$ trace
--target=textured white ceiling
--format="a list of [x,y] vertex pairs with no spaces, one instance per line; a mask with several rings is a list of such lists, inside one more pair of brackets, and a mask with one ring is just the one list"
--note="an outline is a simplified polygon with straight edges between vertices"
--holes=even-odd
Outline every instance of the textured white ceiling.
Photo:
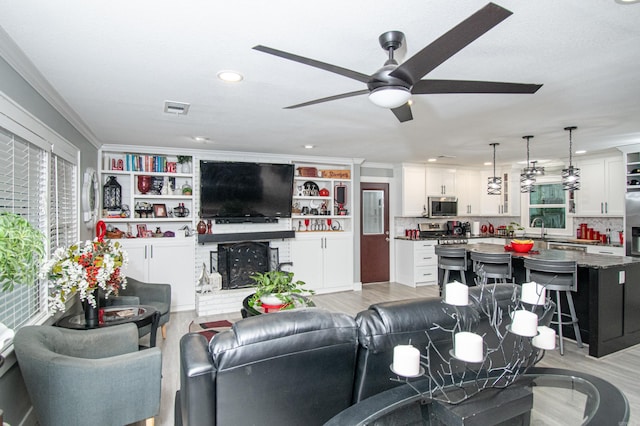
[[[426,78],[485,80],[545,84],[535,95],[455,94],[413,96],[413,121],[400,124],[390,111],[372,105],[365,95],[291,110],[284,106],[366,88],[364,83],[250,49],[260,44],[369,74],[383,65],[387,54],[378,46],[378,35],[389,30],[402,30],[408,39],[396,58],[405,60],[485,5],[487,1],[405,0],[399,2],[326,0],[318,3],[287,0],[222,2],[186,0],[88,1],[74,0],[0,0],[0,27],[19,48],[81,120],[100,143],[145,145],[359,158],[374,162],[426,161],[428,157],[451,156],[439,162],[477,166],[492,159],[491,142],[499,142],[497,161],[503,163],[525,159],[523,135],[532,134],[531,159],[562,160],[568,156],[568,134],[562,128],[575,124],[574,147],[592,152],[640,141],[640,4],[622,5],[612,0],[507,0],[496,2],[514,14],[435,69]],[[168,115],[162,112],[165,99],[191,103],[188,116]],[[230,84],[216,79],[217,71],[233,69],[245,75],[242,83]],[[205,144],[193,141],[194,135],[211,139]],[[311,152],[302,148],[305,143],[317,146]]]

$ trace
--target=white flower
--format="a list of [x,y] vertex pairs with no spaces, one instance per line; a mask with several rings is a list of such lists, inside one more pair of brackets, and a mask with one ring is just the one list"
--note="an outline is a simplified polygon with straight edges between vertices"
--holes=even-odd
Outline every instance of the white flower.
[[98,288],[103,290],[106,298],[113,293],[117,293],[120,288],[126,288],[126,278],[122,273],[122,268],[128,264],[128,256],[119,243],[111,240],[101,241],[97,240],[80,242],[66,249],[60,248],[55,250],[50,260],[43,263],[40,274],[40,278],[49,280],[50,295],[49,300],[52,312],[65,310],[65,303],[72,294],[78,293],[80,300],[87,300],[94,308],[97,302],[93,292]]

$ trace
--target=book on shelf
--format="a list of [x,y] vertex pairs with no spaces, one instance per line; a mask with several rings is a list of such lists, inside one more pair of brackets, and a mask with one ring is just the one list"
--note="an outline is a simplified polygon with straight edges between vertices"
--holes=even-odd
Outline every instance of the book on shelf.
[[126,170],[129,171],[156,172],[167,172],[167,157],[160,155],[145,155],[128,153],[126,156]]

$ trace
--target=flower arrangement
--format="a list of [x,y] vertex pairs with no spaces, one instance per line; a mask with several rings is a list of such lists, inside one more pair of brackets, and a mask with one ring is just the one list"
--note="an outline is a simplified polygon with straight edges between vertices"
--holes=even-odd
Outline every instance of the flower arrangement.
[[128,264],[128,255],[119,242],[111,240],[102,240],[96,239],[78,243],[66,249],[62,248],[57,248],[51,259],[43,264],[40,274],[40,279],[48,279],[50,292],[49,299],[52,311],[65,310],[65,303],[68,297],[79,291],[79,300],[85,300],[94,307],[98,305],[93,291],[99,288],[105,291],[105,298],[113,293],[117,295],[120,288],[126,288],[126,278],[120,269]]

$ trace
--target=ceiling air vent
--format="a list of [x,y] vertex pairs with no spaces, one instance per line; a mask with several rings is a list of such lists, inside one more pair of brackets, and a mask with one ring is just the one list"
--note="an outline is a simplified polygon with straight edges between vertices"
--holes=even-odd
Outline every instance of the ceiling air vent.
[[190,105],[189,103],[170,101],[165,101],[164,106],[164,112],[173,114],[182,115],[187,115]]

